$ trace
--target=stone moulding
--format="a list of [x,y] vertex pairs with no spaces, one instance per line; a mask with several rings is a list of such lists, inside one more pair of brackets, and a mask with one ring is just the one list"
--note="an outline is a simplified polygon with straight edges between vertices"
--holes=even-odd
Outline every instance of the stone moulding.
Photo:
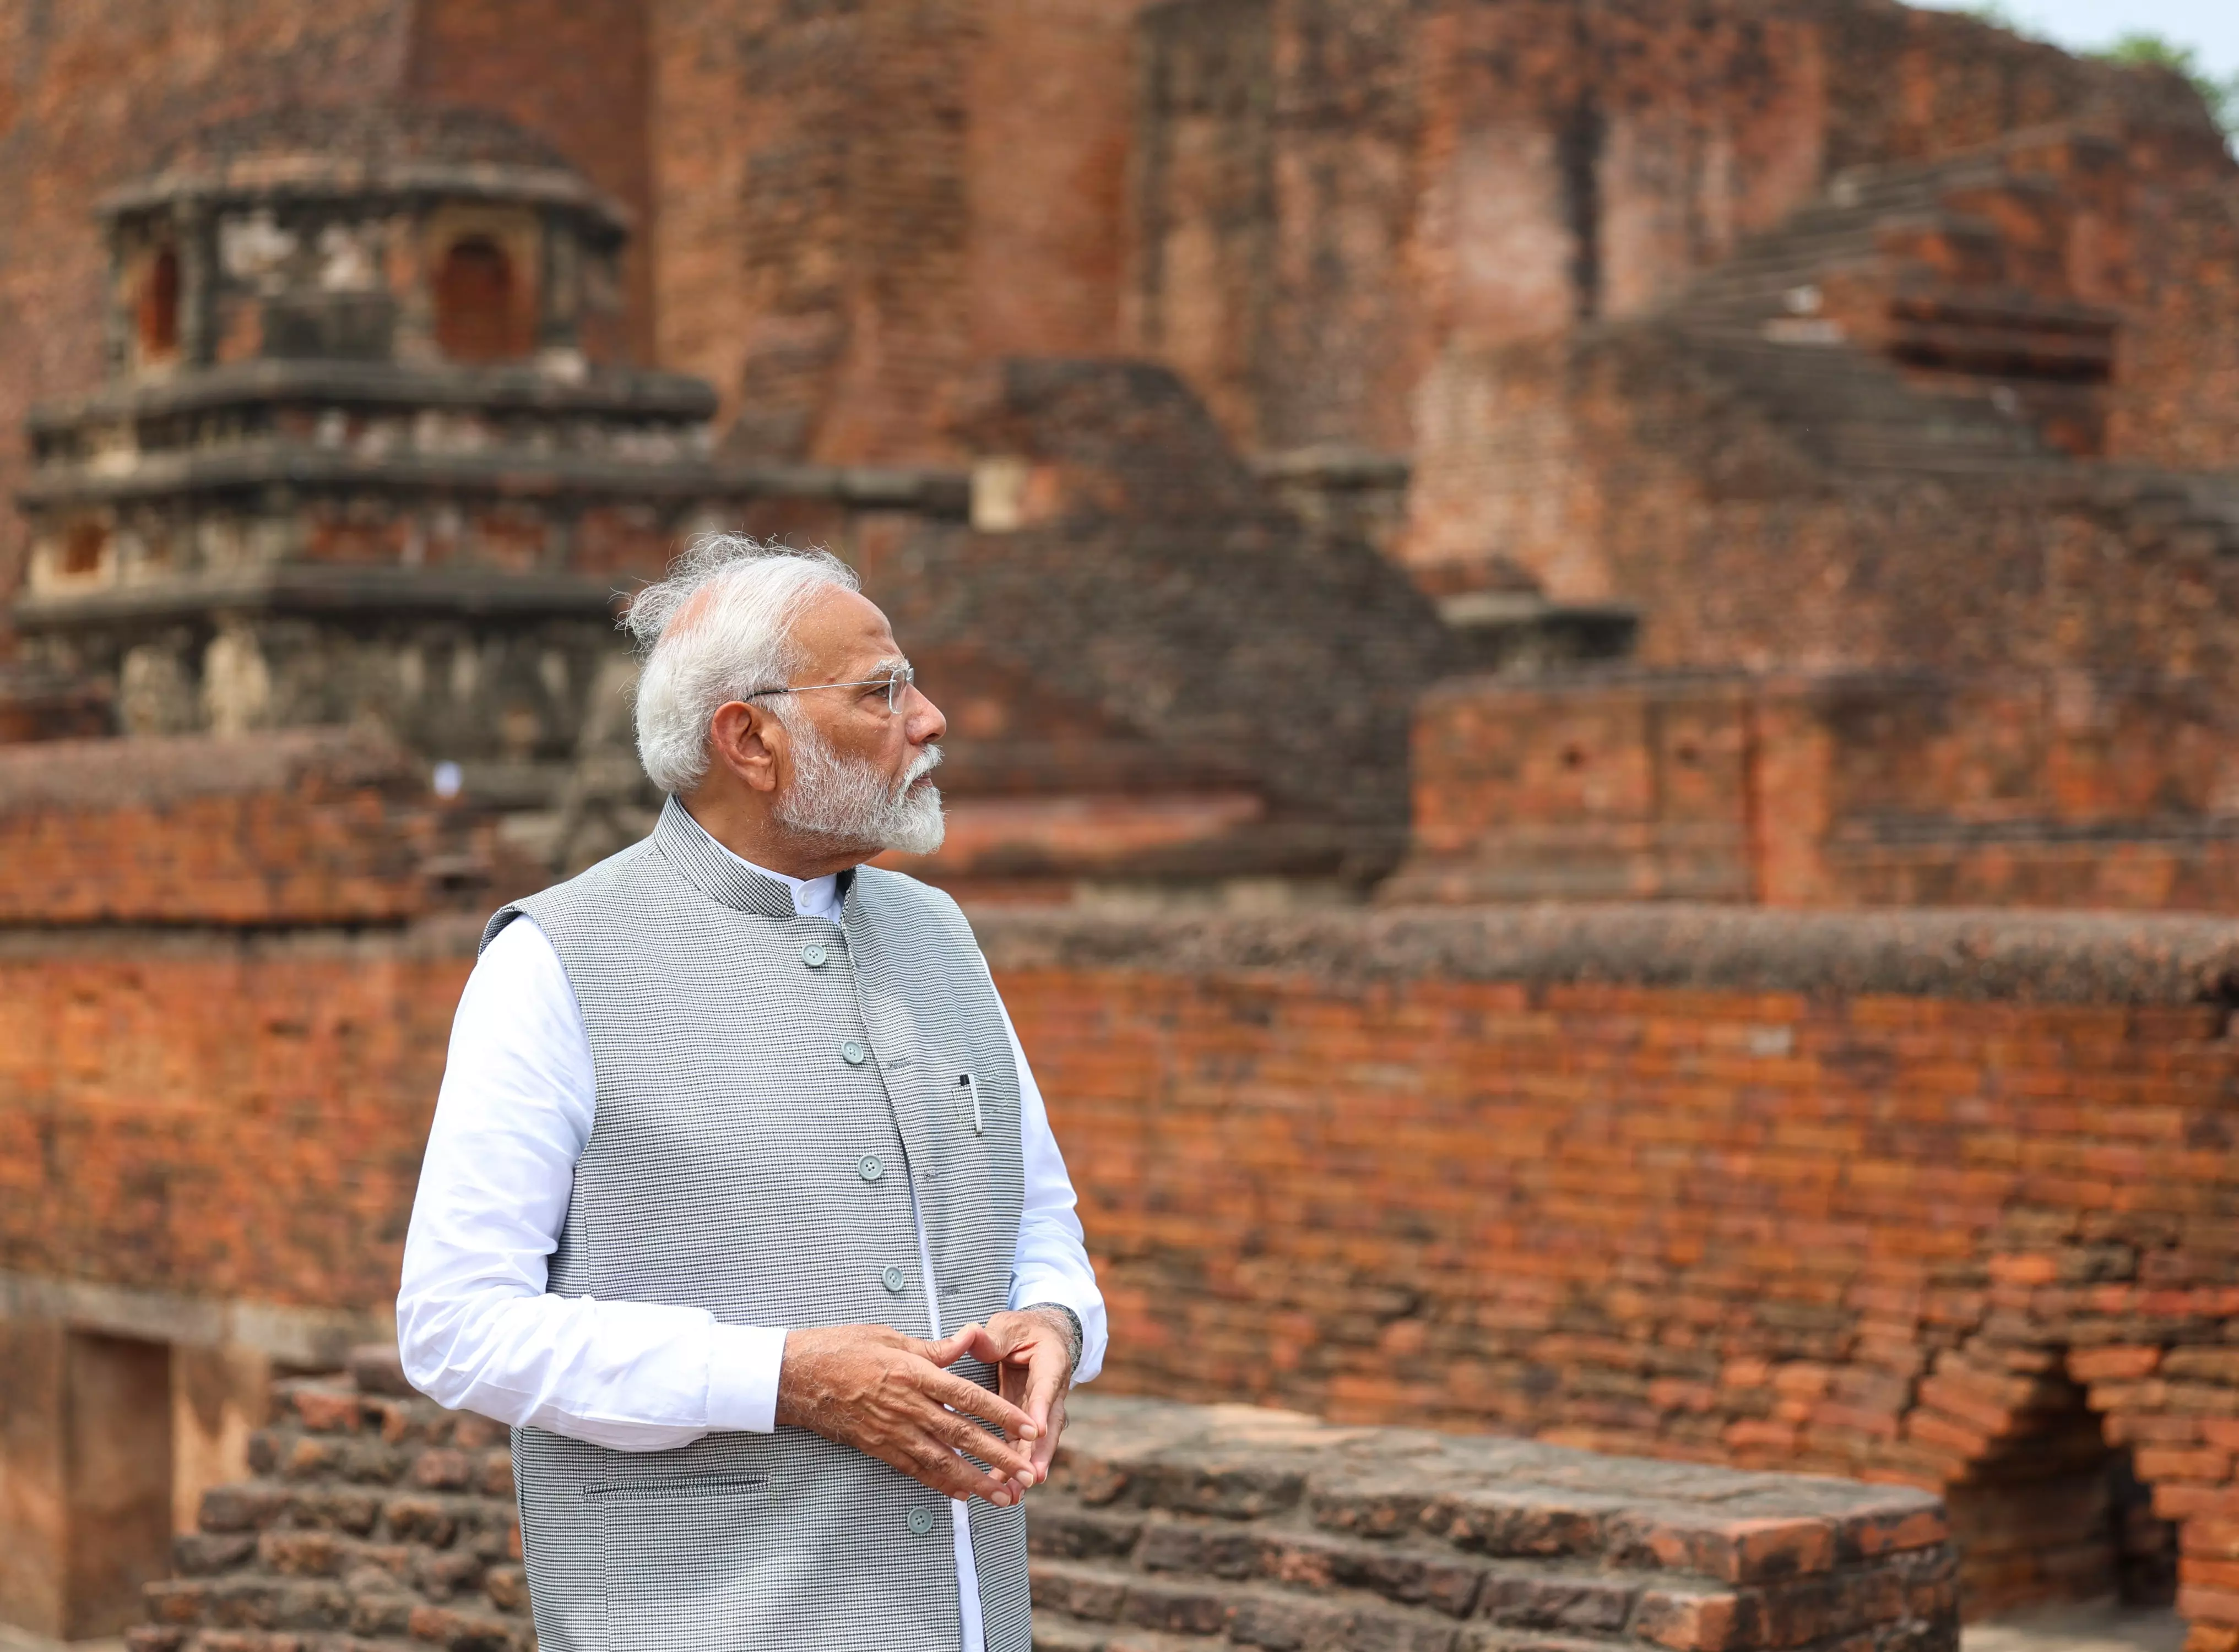
[[389,614],[429,613],[457,615],[553,615],[597,618],[611,612],[619,594],[615,581],[560,573],[512,574],[475,568],[410,568],[298,563],[146,579],[124,586],[25,597],[13,609],[19,625],[52,630],[134,620],[191,617],[217,607],[231,613]]
[[346,156],[288,156],[235,162],[218,169],[168,170],[106,194],[95,203],[97,215],[110,218],[187,202],[203,209],[272,204],[299,199],[324,200],[345,193],[368,201],[462,198],[526,202],[575,210],[606,234],[620,236],[628,229],[632,216],[623,204],[565,169],[475,162],[369,162]]
[[470,368],[309,359],[220,363],[179,377],[109,387],[86,396],[41,404],[29,411],[25,425],[35,437],[68,430],[89,420],[155,417],[269,402],[302,402],[327,406],[424,407],[648,415],[697,421],[712,417],[717,403],[712,387],[690,375],[648,370],[598,369],[576,379],[559,377],[533,367],[489,364]]
[[1293,917],[1138,917],[990,910],[973,913],[983,949],[998,971],[1101,969],[1288,975],[1344,987],[1422,979],[1932,997],[1968,1000],[2109,1005],[2181,1005],[2239,1002],[2239,921],[2220,918],[1970,910],[1796,911],[1673,901],[1392,908]]
[[688,461],[661,463],[504,448],[468,452],[357,454],[300,442],[252,442],[205,452],[164,450],[136,455],[127,468],[70,463],[45,466],[17,494],[20,504],[36,508],[189,495],[278,485],[385,490],[472,489],[512,495],[588,494],[639,499],[789,497],[831,501],[847,505],[911,510],[962,521],[968,509],[968,478],[960,471],[728,465]]

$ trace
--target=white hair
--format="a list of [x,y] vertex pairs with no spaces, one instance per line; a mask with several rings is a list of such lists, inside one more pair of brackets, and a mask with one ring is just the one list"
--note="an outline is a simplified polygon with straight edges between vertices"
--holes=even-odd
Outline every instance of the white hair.
[[723,705],[755,691],[784,687],[799,664],[792,628],[807,600],[821,589],[859,590],[855,572],[827,551],[774,546],[741,534],[714,534],[695,539],[671,566],[667,578],[639,591],[621,621],[645,653],[635,698],[635,724],[640,760],[649,779],[663,792],[682,795],[697,788],[709,763],[708,739],[714,714]]

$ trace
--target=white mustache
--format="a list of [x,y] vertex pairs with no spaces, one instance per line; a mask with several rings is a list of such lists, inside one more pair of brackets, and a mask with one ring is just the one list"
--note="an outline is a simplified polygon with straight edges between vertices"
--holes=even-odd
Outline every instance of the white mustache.
[[945,760],[945,753],[939,745],[929,745],[913,760],[896,786],[894,795],[898,799],[907,793],[910,787]]

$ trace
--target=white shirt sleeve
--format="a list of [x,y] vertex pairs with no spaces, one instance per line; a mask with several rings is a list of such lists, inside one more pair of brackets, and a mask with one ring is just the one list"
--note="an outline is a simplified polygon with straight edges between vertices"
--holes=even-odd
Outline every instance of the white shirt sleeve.
[[548,1263],[567,1215],[575,1164],[592,1131],[595,1080],[588,1040],[572,988],[549,941],[530,919],[516,919],[482,955],[462,998],[409,1232],[397,1309],[402,1362],[413,1383],[442,1404],[628,1451],[681,1446],[714,1430],[773,1430],[784,1330],[721,1325],[700,1308],[563,1297],[548,1293]]
[[997,998],[1014,1058],[1020,1094],[1025,1195],[1008,1301],[1013,1309],[1046,1302],[1071,1308],[1081,1323],[1082,1347],[1073,1381],[1089,1382],[1100,1371],[1108,1340],[1106,1307],[1085,1247],[1083,1228],[1077,1213],[1077,1197],[1046,1117],[1045,1102],[998,991]]

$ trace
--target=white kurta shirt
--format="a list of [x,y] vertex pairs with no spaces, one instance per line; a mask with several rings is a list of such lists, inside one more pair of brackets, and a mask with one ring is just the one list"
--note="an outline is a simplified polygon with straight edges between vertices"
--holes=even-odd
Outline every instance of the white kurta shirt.
[[[561,961],[542,932],[524,916],[506,927],[477,960],[461,1000],[407,1240],[397,1315],[402,1365],[415,1386],[442,1404],[628,1451],[681,1446],[712,1430],[773,1430],[786,1328],[721,1325],[701,1308],[561,1297],[547,1293],[547,1266],[568,1212],[575,1164],[588,1142],[595,1111],[594,1065],[580,1010]],[[1008,1304],[1061,1304],[1079,1316],[1084,1336],[1076,1382],[1100,1371],[1106,1342],[1106,1310],[1085,1251],[1073,1191],[1036,1084],[1005,1011],[1020,1085],[1024,1198]],[[965,1652],[984,1652],[976,1574],[965,1506],[953,1507]],[[759,875],[790,886],[797,914],[840,920],[836,877],[802,880],[740,861]],[[916,1226],[935,1337],[942,1334],[937,1286],[921,1211]]]

